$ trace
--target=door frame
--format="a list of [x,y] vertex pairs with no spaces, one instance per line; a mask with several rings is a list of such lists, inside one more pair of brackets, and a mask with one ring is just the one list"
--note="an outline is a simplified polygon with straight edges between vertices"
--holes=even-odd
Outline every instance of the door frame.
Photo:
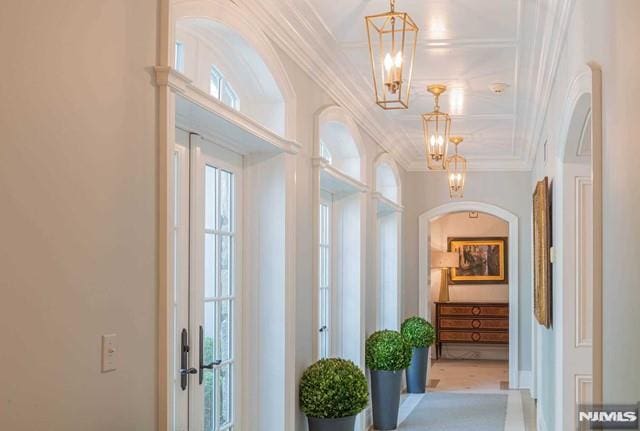
[[531,371],[519,371],[519,331],[520,327],[519,320],[519,256],[518,217],[509,211],[497,206],[482,202],[466,201],[458,201],[444,204],[422,213],[419,218],[419,315],[429,321],[431,310],[427,305],[430,295],[431,276],[430,265],[430,225],[432,221],[445,215],[451,213],[475,211],[486,213],[501,219],[509,224],[509,240],[508,244],[509,272],[508,276],[509,288],[509,385],[510,389],[526,388],[530,387]]

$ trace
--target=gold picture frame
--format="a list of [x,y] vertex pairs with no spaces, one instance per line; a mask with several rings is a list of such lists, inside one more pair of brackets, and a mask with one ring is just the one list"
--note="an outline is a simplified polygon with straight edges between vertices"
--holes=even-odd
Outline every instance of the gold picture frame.
[[508,268],[507,249],[508,239],[504,237],[459,237],[457,238],[448,238],[448,250],[460,254],[459,267],[450,269],[450,284],[508,284]]
[[537,183],[533,196],[533,235],[534,257],[534,313],[538,322],[547,328],[551,327],[551,283],[550,260],[551,226],[549,186],[549,182],[547,177]]

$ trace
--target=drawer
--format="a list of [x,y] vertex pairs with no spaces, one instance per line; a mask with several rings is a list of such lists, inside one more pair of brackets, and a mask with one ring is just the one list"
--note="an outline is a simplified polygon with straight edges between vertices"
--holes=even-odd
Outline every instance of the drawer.
[[439,311],[441,316],[473,316],[496,317],[508,317],[509,309],[508,311],[508,306],[490,305],[454,305],[444,304],[440,306]]
[[450,331],[442,330],[439,335],[439,342],[450,342],[473,343],[493,343],[508,344],[509,340],[509,336],[508,332],[491,332],[469,331]]
[[486,319],[480,318],[476,319],[470,318],[462,318],[444,317],[440,319],[440,329],[469,329],[480,330],[484,329],[491,330],[509,330],[509,321],[506,319]]

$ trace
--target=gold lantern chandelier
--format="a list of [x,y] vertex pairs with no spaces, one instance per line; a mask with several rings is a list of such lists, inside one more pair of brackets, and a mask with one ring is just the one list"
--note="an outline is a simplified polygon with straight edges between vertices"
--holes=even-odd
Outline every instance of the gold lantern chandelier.
[[467,168],[467,161],[465,158],[458,154],[458,146],[463,141],[463,137],[455,136],[450,138],[450,142],[455,145],[455,154],[450,157],[446,160],[446,166],[448,179],[450,198],[462,198],[464,194],[464,190]]
[[395,12],[395,0],[390,0],[390,12],[365,17],[367,31],[376,103],[385,110],[408,108],[413,67],[417,41],[418,28],[407,12]]
[[446,169],[446,164],[448,149],[449,136],[451,125],[451,119],[448,114],[440,111],[439,100],[440,96],[447,90],[447,86],[440,84],[436,84],[427,86],[427,91],[434,96],[435,104],[433,111],[422,115],[425,140],[427,161],[427,167],[432,170],[442,170]]

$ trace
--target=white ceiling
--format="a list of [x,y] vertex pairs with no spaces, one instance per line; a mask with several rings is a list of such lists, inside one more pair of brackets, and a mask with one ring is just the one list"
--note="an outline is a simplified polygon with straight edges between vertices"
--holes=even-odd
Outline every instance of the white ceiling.
[[[453,133],[466,137],[460,151],[470,160],[470,170],[531,170],[537,144],[544,139],[542,125],[565,37],[573,0],[396,0],[396,10],[408,12],[420,28],[410,109],[402,111],[384,111],[374,103],[364,16],[389,11],[389,0],[233,0],[251,10],[265,32],[341,105],[351,112],[366,133],[372,136],[408,171],[426,171],[420,114],[433,110],[433,98],[426,93],[426,84],[441,82],[452,87],[441,99],[441,108],[453,114]],[[511,86],[500,97],[491,93],[488,86],[497,80]]]
[[[408,12],[420,29],[414,71],[410,109],[385,113],[410,143],[406,148],[406,156],[413,164],[424,163],[424,153],[421,114],[433,110],[433,97],[425,91],[427,84],[440,82],[449,85],[449,90],[441,99],[441,109],[452,114],[452,134],[464,136],[466,141],[459,148],[470,160],[489,159],[498,162],[504,159],[512,159],[523,152],[515,138],[518,91],[518,71],[520,15],[519,0],[396,0],[396,10]],[[337,2],[322,0],[308,0],[309,4],[314,8],[356,72],[372,87],[372,83],[364,16],[387,11],[390,6],[388,0],[344,0]],[[504,94],[496,96],[488,89],[492,82],[504,82],[510,86]]]

